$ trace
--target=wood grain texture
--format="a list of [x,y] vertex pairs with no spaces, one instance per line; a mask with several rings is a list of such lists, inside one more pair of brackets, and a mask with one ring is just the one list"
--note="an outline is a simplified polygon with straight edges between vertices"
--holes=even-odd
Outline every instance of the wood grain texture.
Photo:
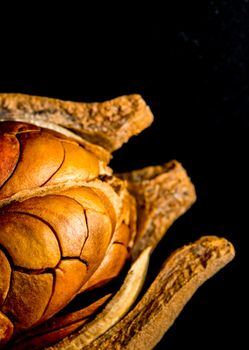
[[213,275],[233,259],[235,253],[232,244],[225,239],[212,236],[206,236],[193,243],[179,249],[168,258],[158,275],[146,293],[132,311],[128,314],[115,326],[88,346],[83,348],[71,347],[70,350],[82,349],[87,350],[121,349],[132,350],[150,350],[157,344],[165,333],[173,323],[185,305],[200,285]]
[[119,174],[118,176],[128,181],[128,190],[135,197],[137,202],[138,222],[138,230],[134,247],[132,249],[132,253],[133,259],[137,257],[140,252],[148,246],[155,248],[168,229],[179,216],[186,212],[196,199],[195,189],[185,170],[180,163],[174,160],[161,166],[151,166],[140,170],[136,170],[129,173]]
[[98,103],[84,103],[64,101],[56,99],[18,94],[0,94],[0,120],[18,120],[18,119],[35,124],[38,121],[53,123],[64,127],[77,133],[87,140],[103,147],[109,151],[113,151],[121,147],[123,143],[127,142],[130,137],[139,133],[153,122],[153,116],[149,108],[140,95],[135,95],[122,96],[109,101]]

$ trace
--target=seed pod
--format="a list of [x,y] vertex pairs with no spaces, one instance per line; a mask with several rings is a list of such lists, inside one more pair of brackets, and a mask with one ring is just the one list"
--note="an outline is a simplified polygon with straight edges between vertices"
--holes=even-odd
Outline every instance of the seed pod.
[[[172,223],[192,205],[196,198],[194,187],[182,166],[176,161],[165,164],[114,176],[108,165],[112,153],[131,137],[150,125],[153,119],[151,111],[139,95],[125,96],[101,103],[75,103],[18,94],[0,94],[0,345],[14,350],[39,349],[65,339],[48,349],[80,349],[83,345],[87,348],[128,348],[151,349],[174,321],[184,305],[201,283],[232,259],[234,252],[232,245],[225,240],[214,237],[204,237],[191,245],[180,249],[170,257],[152,285],[134,308],[128,313],[131,304],[135,301],[145,276],[150,255]],[[118,276],[129,258],[131,267],[119,290],[114,289],[103,294],[103,286]],[[70,302],[79,294],[85,306],[77,305],[78,309],[70,312]],[[111,296],[115,295],[94,320],[90,318]],[[89,295],[96,292],[94,301],[85,302]]]
[[0,186],[0,253],[1,265],[0,300],[2,339],[9,337],[9,323],[13,329],[14,335],[47,320],[71,301],[80,291],[99,286],[119,274],[127,258],[131,231],[129,227],[132,213],[129,204],[131,198],[126,189],[125,183],[117,179],[115,185],[119,185],[119,194],[113,186],[106,181],[100,180],[100,159],[75,141],[55,132],[32,125],[18,122],[1,122],[0,127],[0,144],[3,151],[0,155],[1,173]]

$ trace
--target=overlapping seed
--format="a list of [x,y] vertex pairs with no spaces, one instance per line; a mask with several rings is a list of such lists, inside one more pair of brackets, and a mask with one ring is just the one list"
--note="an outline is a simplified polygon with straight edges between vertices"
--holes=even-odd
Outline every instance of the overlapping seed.
[[[91,188],[91,181],[99,178],[99,159],[74,141],[61,136],[57,133],[24,123],[4,122],[0,124],[0,204],[2,203],[0,213],[0,310],[3,330],[10,324],[14,325],[14,333],[27,329],[46,320],[67,305],[89,280],[91,284],[103,283],[112,278],[120,271],[127,257],[127,246],[129,239],[129,231],[128,226],[120,233],[122,223],[113,208],[112,197],[117,201],[122,201],[109,184],[102,187],[100,179],[96,188]],[[125,235],[124,242],[113,242],[123,233]],[[76,185],[79,179],[85,182],[87,186]],[[44,188],[44,192],[37,194],[37,188]],[[65,191],[64,183],[70,185]],[[117,268],[113,270],[113,259]],[[112,195],[107,198],[106,191]],[[100,273],[96,273],[101,265]],[[118,207],[122,211],[121,203]]]

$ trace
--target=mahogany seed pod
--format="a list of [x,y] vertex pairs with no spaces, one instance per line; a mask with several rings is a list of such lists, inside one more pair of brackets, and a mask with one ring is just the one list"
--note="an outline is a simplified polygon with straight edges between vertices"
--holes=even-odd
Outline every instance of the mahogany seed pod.
[[[125,174],[114,175],[108,165],[112,151],[118,148],[131,137],[150,125],[153,119],[150,109],[139,95],[125,96],[101,103],[76,103],[18,94],[0,94],[0,336],[0,346],[7,344],[7,349],[38,349],[56,342],[64,337],[65,339],[49,349],[81,349],[86,346],[118,348],[122,347],[146,349],[152,348],[175,319],[184,305],[199,285],[233,258],[234,254],[231,246],[229,258],[215,261],[215,268],[209,269],[204,266],[196,271],[196,276],[191,283],[184,285],[180,303],[172,302],[164,308],[170,311],[168,316],[160,317],[160,309],[155,308],[151,313],[149,306],[154,304],[154,296],[150,291],[145,295],[148,311],[146,319],[139,319],[140,326],[133,332],[126,332],[126,324],[136,324],[138,304],[122,323],[121,319],[130,308],[138,295],[137,285],[141,287],[147,267],[149,256],[171,224],[191,206],[196,198],[194,187],[181,165],[176,160],[163,166],[151,167]],[[112,295],[99,296],[96,301],[77,311],[56,316],[78,293],[87,299],[87,291],[100,291],[101,287],[118,276],[129,258],[133,262],[120,290],[94,321],[87,319]],[[184,248],[177,253],[180,259],[173,261],[180,277],[184,273],[180,258],[184,259]],[[171,264],[166,264],[164,274],[170,274]],[[159,276],[156,280],[159,288],[165,288]],[[138,268],[140,264],[144,273],[139,277]],[[154,322],[158,317],[167,326]],[[163,329],[159,334],[149,331],[155,329]],[[178,298],[177,289],[171,300]],[[137,271],[137,277],[133,276],[132,270]],[[132,276],[138,282],[132,283]],[[140,258],[146,253],[147,259]]]

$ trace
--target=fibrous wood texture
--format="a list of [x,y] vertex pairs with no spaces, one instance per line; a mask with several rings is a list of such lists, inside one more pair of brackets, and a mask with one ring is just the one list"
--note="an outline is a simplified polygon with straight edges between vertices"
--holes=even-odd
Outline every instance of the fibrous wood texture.
[[43,97],[39,97],[20,94],[0,94],[0,119],[14,120],[18,119],[32,123],[43,122],[47,122],[56,124],[72,130],[91,142],[112,151],[121,147],[123,143],[127,142],[130,137],[139,133],[153,122],[153,116],[150,109],[140,95],[131,95],[119,97],[109,101],[98,103],[80,103],[65,101]]

